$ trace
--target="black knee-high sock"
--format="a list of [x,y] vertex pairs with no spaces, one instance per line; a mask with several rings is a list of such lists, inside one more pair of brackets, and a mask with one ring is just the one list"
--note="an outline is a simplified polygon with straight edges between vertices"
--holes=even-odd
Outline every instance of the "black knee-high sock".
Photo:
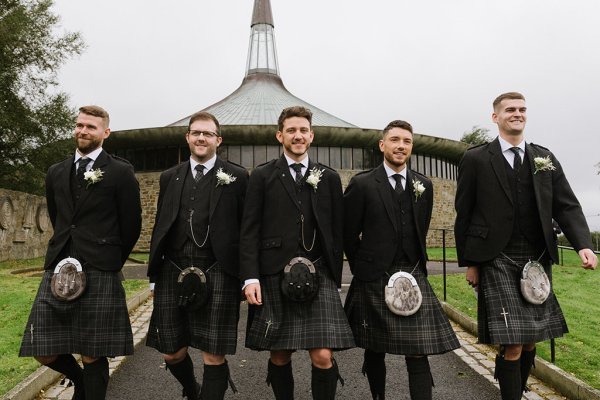
[[311,382],[311,386],[312,396],[314,400],[334,400],[335,398],[337,387],[337,381],[342,379],[339,374],[339,370],[336,362],[333,359],[333,366],[327,369],[322,369],[312,365]]
[[527,384],[527,380],[530,374],[531,368],[535,366],[534,362],[536,354],[536,348],[534,347],[532,351],[527,351],[523,350],[521,354],[520,362],[521,382],[521,388],[522,392],[528,391],[526,384]]
[[109,377],[109,367],[107,357],[101,357],[94,362],[89,364],[84,364],[83,373],[83,378],[86,396],[85,395],[86,400],[105,400]]
[[199,396],[200,390],[199,384],[197,382],[194,374],[193,363],[188,353],[186,356],[181,362],[174,364],[167,364],[167,368],[176,379],[180,382],[183,387],[184,393],[189,400],[197,400]]
[[201,400],[223,400],[227,387],[229,376],[229,368],[227,362],[223,364],[219,365],[204,365],[204,370],[201,393]]
[[365,350],[364,355],[364,361],[362,371],[363,375],[367,376],[368,381],[373,400],[385,400],[386,371],[385,358],[386,353],[379,353],[369,350]]
[[405,357],[409,380],[409,389],[412,400],[428,400],[432,399],[432,391],[433,381],[428,360],[428,358],[424,356],[425,357]]
[[292,370],[292,361],[282,366],[278,366],[274,364],[269,359],[268,364],[267,384],[271,386],[276,400],[294,400],[294,382]]
[[505,360],[502,355],[497,355],[496,360],[495,377],[499,382],[502,400],[520,400],[522,395],[521,384],[521,371],[520,360]]
[[71,354],[63,354],[58,356],[56,360],[46,365],[48,367],[65,375],[74,385],[75,392],[72,400],[85,400],[83,377],[83,370]]

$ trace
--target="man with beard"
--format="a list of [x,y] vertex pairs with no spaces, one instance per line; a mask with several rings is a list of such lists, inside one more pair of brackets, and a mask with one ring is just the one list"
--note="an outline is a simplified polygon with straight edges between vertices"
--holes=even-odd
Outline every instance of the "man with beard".
[[385,399],[386,370],[385,353],[405,355],[411,399],[431,399],[433,383],[427,355],[440,354],[461,347],[427,279],[426,237],[431,219],[433,203],[433,187],[430,179],[408,168],[413,146],[413,128],[408,122],[397,120],[390,122],[385,128],[378,146],[384,157],[383,163],[375,169],[357,174],[350,182],[344,195],[344,249],[354,276],[346,301],[345,307],[357,346],[365,349],[363,371],[368,380],[373,400]]
[[[220,159],[215,153],[222,140],[218,121],[211,113],[199,112],[190,117],[186,138],[191,154],[190,160],[161,173],[157,212],[151,242],[148,272],[151,281],[155,282],[154,307],[150,323],[147,344],[163,353],[167,368],[182,385],[188,400],[200,399],[209,400],[223,399],[229,377],[229,368],[225,358],[225,354],[235,354],[240,303],[239,264],[239,229],[248,177],[248,173],[243,167]],[[192,360],[188,353],[188,346],[201,349],[205,369],[201,389],[196,382]],[[196,286],[185,287],[196,278]]]
[[[44,266],[45,272],[28,320],[20,350],[20,356],[33,356],[42,364],[65,375],[75,384],[73,399],[104,399],[109,378],[108,357],[133,354],[133,342],[125,296],[119,273],[139,236],[141,227],[141,212],[139,188],[132,165],[125,160],[110,155],[102,149],[103,141],[110,136],[108,112],[97,106],[80,107],[74,133],[77,149],[75,155],[50,167],[46,179],[46,197],[48,212],[54,231],[48,245]],[[71,354],[81,354],[83,370]]]
[[291,357],[294,350],[303,349],[308,350],[312,364],[312,395],[314,399],[334,399],[339,375],[332,349],[342,349],[354,346],[352,334],[345,317],[337,289],[340,285],[342,265],[342,191],[339,175],[332,169],[309,159],[308,150],[314,137],[311,125],[312,113],[304,107],[297,106],[284,109],[279,117],[276,137],[283,147],[283,156],[257,167],[250,176],[241,230],[240,249],[241,278],[244,282],[244,293],[250,306],[246,342],[250,349],[271,351],[268,366],[267,383],[271,385],[276,399],[294,399],[294,390]]
[[[500,353],[496,358],[495,376],[499,381],[502,399],[521,399],[534,360],[537,342],[559,337],[568,331],[566,323],[551,286],[551,264],[559,261],[553,226],[553,218],[580,256],[584,269],[596,269],[597,258],[591,249],[590,232],[580,205],[572,190],[558,161],[548,149],[525,141],[523,134],[527,118],[524,96],[516,91],[499,95],[493,103],[492,121],[498,125],[499,135],[494,141],[467,150],[459,166],[456,202],[455,238],[459,265],[467,268],[466,278],[468,283],[478,290],[478,338],[480,343],[500,345]],[[531,287],[531,277],[544,275],[544,280],[534,281],[536,298],[525,288]]]

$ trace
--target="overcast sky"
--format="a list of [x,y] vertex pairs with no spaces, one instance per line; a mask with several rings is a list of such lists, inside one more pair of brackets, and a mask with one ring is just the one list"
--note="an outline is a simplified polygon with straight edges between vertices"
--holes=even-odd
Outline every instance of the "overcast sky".
[[[382,129],[392,119],[404,119],[412,123],[417,133],[457,140],[475,124],[489,129],[496,136],[497,128],[491,121],[491,101],[501,92],[520,91],[526,96],[528,109],[527,140],[548,147],[559,158],[592,228],[600,231],[600,178],[594,165],[600,161],[598,122],[600,111],[600,2],[596,0],[506,0],[499,2],[475,0],[391,0],[297,1],[271,0],[273,13],[280,74],[287,88],[295,95],[328,112],[361,127]],[[60,74],[61,89],[71,94],[72,106],[93,103],[110,111],[113,130],[163,126],[219,101],[238,87],[245,73],[253,0],[180,0],[172,1],[126,0],[55,0],[55,10],[61,17],[61,29],[81,32],[88,47],[83,55],[66,63]]]

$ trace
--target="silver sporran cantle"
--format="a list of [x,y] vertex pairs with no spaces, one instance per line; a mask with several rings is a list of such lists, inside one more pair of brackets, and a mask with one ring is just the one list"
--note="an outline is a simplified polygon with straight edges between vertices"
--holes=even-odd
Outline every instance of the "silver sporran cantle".
[[551,284],[542,264],[537,261],[529,261],[524,267],[522,273],[520,284],[522,296],[530,303],[535,304],[543,304],[549,295],[551,288]]
[[410,316],[418,311],[422,302],[422,294],[415,278],[409,273],[400,271],[393,274],[384,289],[384,295],[386,304],[392,313],[402,316]]
[[185,269],[179,274],[177,282],[177,290],[178,306],[189,311],[195,311],[200,309],[207,303],[210,294],[209,292],[208,279],[206,273],[200,268],[192,266]]
[[72,301],[78,298],[84,293],[86,286],[86,276],[81,264],[77,259],[69,257],[60,261],[55,268],[51,281],[51,290],[54,297],[58,300],[67,302]]

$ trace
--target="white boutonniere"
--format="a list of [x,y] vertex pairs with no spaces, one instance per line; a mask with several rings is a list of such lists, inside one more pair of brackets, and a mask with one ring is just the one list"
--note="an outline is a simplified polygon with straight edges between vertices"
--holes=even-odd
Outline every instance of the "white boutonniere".
[[318,185],[321,180],[321,177],[324,171],[323,169],[318,169],[314,166],[310,171],[309,176],[306,178],[306,182],[313,187],[314,191],[316,192]]
[[540,171],[552,171],[556,169],[556,168],[553,164],[549,156],[545,156],[547,157],[535,157],[534,159],[534,163],[535,169],[534,174],[535,174]]
[[92,169],[86,172],[84,172],[84,180],[87,181],[86,189],[91,185],[96,183],[102,180],[103,178],[104,173],[101,169],[97,168],[99,169]]
[[217,182],[216,186],[224,185],[228,185],[235,181],[237,178],[234,176],[225,172],[224,172],[222,168],[219,168],[216,173]]
[[417,179],[413,179],[412,181],[414,196],[415,194],[415,201],[419,201],[418,200],[422,195],[425,191],[426,189],[422,182],[421,181]]

